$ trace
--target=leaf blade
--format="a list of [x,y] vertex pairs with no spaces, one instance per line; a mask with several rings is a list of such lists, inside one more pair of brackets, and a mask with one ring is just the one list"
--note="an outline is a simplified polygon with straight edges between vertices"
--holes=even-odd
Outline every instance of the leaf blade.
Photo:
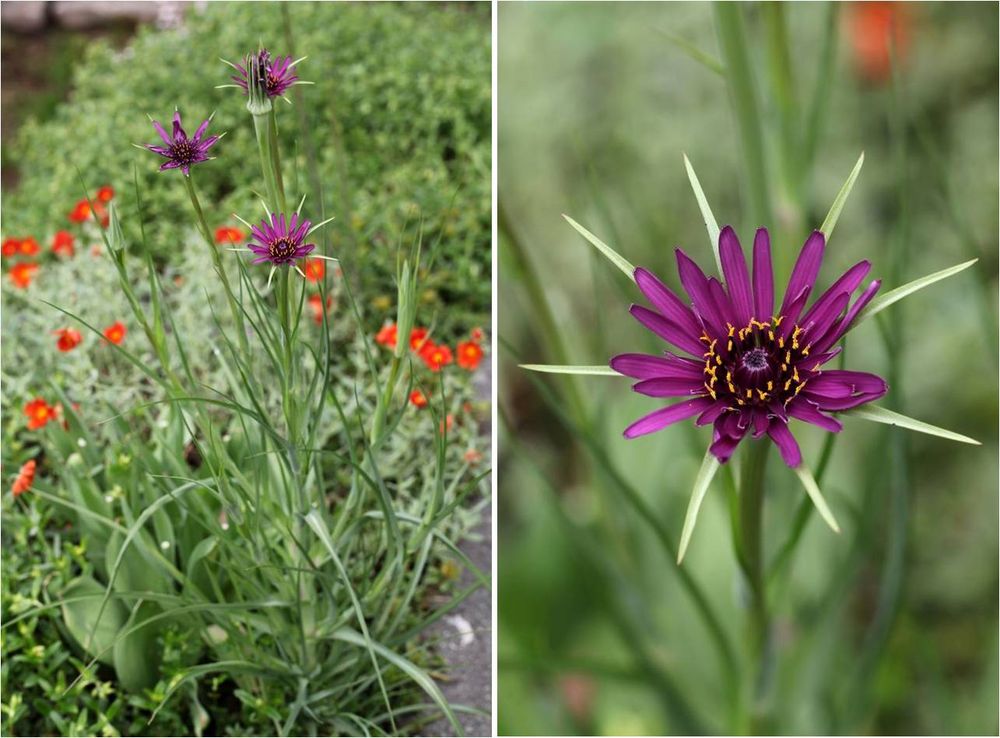
[[720,229],[701,186],[700,182],[690,161],[685,153],[683,157],[686,171],[705,224],[719,273],[722,274],[721,258],[719,252],[719,241]]
[[869,404],[844,411],[840,414],[894,426],[962,443],[973,445],[983,445],[978,440],[924,422],[882,407]]
[[557,374],[566,374],[596,376],[624,376],[614,370],[610,367],[603,365],[560,365],[538,364],[519,364],[519,368],[535,372]]
[[720,466],[718,459],[708,450],[705,455],[695,481],[685,518],[678,550],[678,565],[682,562],[692,535],[700,508],[709,486]]
[[812,474],[804,464],[792,469],[800,480],[805,490],[823,519],[834,532],[839,534],[841,530],[835,519]]
[[888,307],[913,293],[967,269],[976,263],[979,259],[972,259],[912,281],[874,299],[857,317],[855,325],[877,314]]
[[626,259],[620,255],[596,236],[574,220],[569,216],[563,213],[562,217],[581,235],[587,240],[627,276],[634,281],[634,277],[635,267]]
[[833,232],[834,228],[846,201],[859,175],[864,162],[865,154],[862,152],[850,174],[838,193],[824,221],[819,230],[823,233],[826,241],[829,242]]

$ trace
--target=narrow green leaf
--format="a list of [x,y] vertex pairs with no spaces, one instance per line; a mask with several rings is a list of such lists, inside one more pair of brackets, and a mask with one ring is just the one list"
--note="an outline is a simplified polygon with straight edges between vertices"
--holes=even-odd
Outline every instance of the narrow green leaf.
[[835,533],[841,533],[840,529],[819,488],[812,474],[806,466],[803,464],[798,467],[793,468],[793,470],[799,478],[808,495],[816,507],[821,516]]
[[670,42],[680,50],[709,70],[720,76],[725,76],[725,70],[722,63],[690,42],[681,37],[665,31],[661,31],[661,34]]
[[823,233],[827,242],[829,242],[838,219],[845,203],[859,175],[864,162],[864,152],[862,152],[848,178],[840,190],[819,230]]
[[684,164],[707,230],[710,242],[720,275],[722,274],[721,258],[719,252],[719,241],[720,229],[709,205],[693,167],[685,153],[684,156]]
[[889,425],[896,426],[966,444],[981,445],[981,442],[974,439],[909,417],[882,407],[869,404],[841,412],[841,415],[849,416]]
[[607,258],[634,282],[634,277],[635,267],[627,260],[602,241],[589,231],[567,215],[563,214],[563,218],[594,246]]
[[687,510],[679,546],[678,557],[678,565],[682,562],[692,534],[702,502],[709,486],[720,465],[719,461],[709,450],[705,455],[696,479]]
[[925,287],[961,272],[976,263],[979,259],[973,259],[912,281],[874,299],[856,318],[855,324],[858,324],[864,320],[873,316],[896,302]]
[[558,365],[536,364],[522,364],[518,367],[531,371],[546,373],[583,375],[604,376],[623,376],[608,366],[604,365]]

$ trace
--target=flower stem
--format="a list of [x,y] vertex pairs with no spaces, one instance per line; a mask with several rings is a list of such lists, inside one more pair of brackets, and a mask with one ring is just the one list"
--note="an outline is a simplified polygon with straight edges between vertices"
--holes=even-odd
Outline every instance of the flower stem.
[[277,149],[276,143],[272,144],[271,130],[268,113],[252,115],[255,134],[258,146],[258,150],[269,206],[272,212],[280,211],[284,214],[285,208],[284,193],[279,184],[279,175],[276,168],[275,153]]
[[748,707],[749,731],[754,734],[766,733],[768,729],[766,699],[770,668],[770,623],[763,572],[763,517],[764,485],[769,442],[764,441],[747,441],[742,463],[739,508],[739,524],[744,565],[751,596],[748,645],[748,698],[745,703]]

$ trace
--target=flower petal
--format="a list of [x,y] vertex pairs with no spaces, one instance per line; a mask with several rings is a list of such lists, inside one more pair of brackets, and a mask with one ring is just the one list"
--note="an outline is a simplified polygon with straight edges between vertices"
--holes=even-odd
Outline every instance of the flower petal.
[[652,397],[675,397],[705,394],[704,383],[696,379],[668,377],[659,377],[640,381],[633,386],[633,390],[637,393]]
[[821,310],[841,293],[846,292],[849,296],[858,287],[870,269],[871,265],[866,259],[853,266],[831,285],[806,313],[800,322],[804,326],[808,323],[814,313]]
[[754,305],[750,279],[744,254],[737,236],[732,227],[726,226],[720,233],[719,245],[721,262],[729,297],[734,308],[738,325],[746,325],[753,316]]
[[624,433],[624,437],[630,439],[658,431],[672,424],[698,414],[713,404],[712,400],[708,398],[694,398],[674,405],[659,409],[641,418],[627,427]]
[[638,379],[650,379],[659,377],[692,378],[701,378],[703,374],[701,363],[671,355],[664,357],[635,353],[628,353],[613,357],[609,363],[610,367],[620,374]]
[[167,133],[163,126],[157,121],[153,120],[152,124],[156,130],[168,147],[173,144],[173,140]]
[[786,423],[778,422],[774,422],[770,426],[767,432],[769,436],[777,446],[784,462],[790,467],[795,468],[801,464],[802,460],[801,452],[797,442]]
[[696,356],[701,356],[704,352],[704,346],[693,336],[687,333],[681,328],[658,313],[638,305],[632,305],[629,312],[647,328],[669,343]]
[[774,288],[769,236],[767,228],[759,228],[755,236],[753,254],[753,274],[754,310],[758,320],[765,321],[773,315],[774,305]]
[[681,283],[693,302],[695,311],[710,330],[717,336],[723,332],[724,321],[715,309],[708,284],[708,280],[698,265],[685,254],[679,247],[675,252],[678,265],[678,271]]
[[850,308],[845,316],[828,331],[826,336],[816,342],[816,350],[824,351],[838,341],[845,334],[849,331],[858,315],[874,297],[881,285],[881,280],[874,280]]
[[697,320],[689,307],[680,298],[652,273],[641,267],[636,269],[634,275],[636,284],[653,306],[667,318],[688,331],[694,335],[700,335],[701,329]]
[[839,421],[822,413],[814,403],[801,397],[797,397],[788,407],[788,414],[797,419],[817,426],[831,432],[840,432],[843,427]]
[[792,272],[780,312],[790,322],[795,322],[798,317],[799,313],[791,310],[798,297],[804,290],[807,297],[814,285],[819,272],[822,261],[825,242],[823,234],[818,231],[813,231],[804,244]]

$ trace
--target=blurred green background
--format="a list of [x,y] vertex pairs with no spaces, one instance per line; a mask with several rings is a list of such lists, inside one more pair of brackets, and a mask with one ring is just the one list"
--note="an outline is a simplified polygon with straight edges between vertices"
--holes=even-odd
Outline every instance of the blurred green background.
[[[517,362],[603,364],[615,353],[663,349],[626,311],[639,292],[561,219],[566,212],[631,260],[678,287],[672,249],[680,244],[711,273],[715,270],[705,229],[683,167],[682,151],[691,158],[720,225],[731,222],[748,248],[757,225],[770,227],[780,290],[807,232],[819,225],[862,150],[866,162],[827,250],[822,285],[864,257],[887,289],[970,258],[981,259],[972,269],[913,296],[850,334],[849,367],[891,377],[889,404],[906,414],[980,439],[978,448],[849,419],[835,445],[823,489],[845,532],[837,537],[812,517],[787,575],[771,583],[777,648],[772,728],[779,733],[996,734],[998,730],[997,259],[998,186],[997,5],[973,3],[859,4],[737,4],[723,11],[739,39],[720,28],[720,9],[708,3],[502,3],[499,10],[498,69],[501,467],[499,477],[499,729],[501,734],[642,734],[729,731],[732,690],[677,568],[625,492],[630,484],[676,540],[709,430],[684,424],[626,443],[620,432],[656,404],[632,393],[625,378],[528,375]],[[702,589],[737,654],[746,632],[741,586],[721,477],[711,487],[683,568]],[[803,489],[772,453],[765,509],[765,553],[771,561],[787,535]],[[824,437],[817,429],[797,427],[806,463],[815,467]]]

